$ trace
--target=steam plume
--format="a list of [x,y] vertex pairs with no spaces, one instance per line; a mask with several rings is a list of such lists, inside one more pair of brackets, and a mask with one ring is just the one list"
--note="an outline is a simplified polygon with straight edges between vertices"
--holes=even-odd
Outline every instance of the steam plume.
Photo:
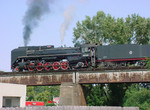
[[60,28],[61,40],[61,45],[63,45],[63,42],[66,31],[67,30],[70,23],[73,18],[73,14],[75,9],[75,6],[74,5],[70,5],[65,11],[63,14],[64,18],[65,19]]
[[[73,18],[73,15],[76,10],[75,9],[75,8],[77,4],[74,3],[68,7],[64,12],[63,14],[64,18],[65,19],[60,28],[61,40],[61,45],[63,45],[64,38],[66,31],[68,28]],[[79,3],[84,3],[88,0],[78,0]]]
[[41,19],[41,17],[50,11],[49,6],[49,0],[29,0],[28,3],[29,7],[28,5],[28,10],[27,10],[23,19],[24,28],[23,35],[24,41],[24,45],[27,46],[29,42],[30,38],[30,36],[34,28],[38,26],[39,22]]

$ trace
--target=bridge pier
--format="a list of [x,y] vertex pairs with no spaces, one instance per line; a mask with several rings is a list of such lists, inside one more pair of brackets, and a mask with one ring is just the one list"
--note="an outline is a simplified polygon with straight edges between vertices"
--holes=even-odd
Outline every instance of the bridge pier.
[[60,98],[59,105],[62,106],[86,106],[86,103],[83,91],[81,85],[79,84],[74,83],[70,82],[65,82],[61,84],[60,89]]

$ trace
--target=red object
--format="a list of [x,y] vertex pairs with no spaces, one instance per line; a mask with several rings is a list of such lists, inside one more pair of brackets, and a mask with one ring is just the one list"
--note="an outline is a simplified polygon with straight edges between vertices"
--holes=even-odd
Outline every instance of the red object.
[[43,70],[43,66],[42,68],[43,64],[40,62],[38,63],[37,64],[37,69],[38,71],[42,71]]
[[48,101],[48,103],[57,103],[54,101]]
[[59,70],[60,68],[60,63],[58,62],[54,62],[53,65],[53,69],[55,70]]
[[33,71],[34,69],[34,63],[30,63],[28,67],[29,71]]
[[45,70],[48,71],[51,69],[51,63],[47,62],[45,64]]
[[137,60],[145,60],[147,58],[133,58],[129,59],[112,59],[100,60],[96,60],[99,62],[105,61],[109,62],[114,61],[124,61]]
[[26,106],[44,106],[44,102],[40,102],[32,101],[26,101]]
[[46,47],[48,48],[53,47],[49,45],[49,46]]
[[48,103],[55,103],[52,101],[48,101]]
[[67,62],[62,62],[61,65],[61,69],[65,70],[69,69],[67,68],[69,67]]
[[85,62],[87,67],[88,67],[88,65],[87,61]]
[[15,71],[18,72],[19,70],[18,66],[17,68],[16,66]]

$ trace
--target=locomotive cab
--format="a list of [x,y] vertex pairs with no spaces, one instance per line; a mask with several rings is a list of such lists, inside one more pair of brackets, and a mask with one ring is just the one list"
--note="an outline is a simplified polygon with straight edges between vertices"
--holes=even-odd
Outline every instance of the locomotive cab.
[[94,54],[95,53],[96,45],[90,44],[83,44],[85,45],[81,45],[81,50],[83,57],[91,57],[93,53]]
[[81,46],[82,56],[86,58],[87,60],[87,61],[91,62],[91,65],[94,66],[95,66],[96,61],[95,63],[96,60],[94,59],[96,58],[95,55],[95,53],[97,45],[91,44],[85,44]]

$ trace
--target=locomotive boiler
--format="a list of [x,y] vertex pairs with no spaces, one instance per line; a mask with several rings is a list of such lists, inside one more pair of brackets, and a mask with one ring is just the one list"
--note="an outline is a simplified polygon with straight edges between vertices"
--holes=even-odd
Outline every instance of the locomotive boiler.
[[61,70],[68,70],[82,68],[86,68],[93,67],[95,68],[99,67],[103,68],[114,67],[112,68],[127,66],[128,64],[133,65],[145,66],[145,62],[142,61],[150,57],[150,45],[140,45],[134,44],[114,45],[109,45],[103,46],[97,45],[85,44],[77,47],[60,47],[56,48],[52,45],[44,46],[33,46],[19,47],[11,51],[11,67],[12,71],[40,71]]

